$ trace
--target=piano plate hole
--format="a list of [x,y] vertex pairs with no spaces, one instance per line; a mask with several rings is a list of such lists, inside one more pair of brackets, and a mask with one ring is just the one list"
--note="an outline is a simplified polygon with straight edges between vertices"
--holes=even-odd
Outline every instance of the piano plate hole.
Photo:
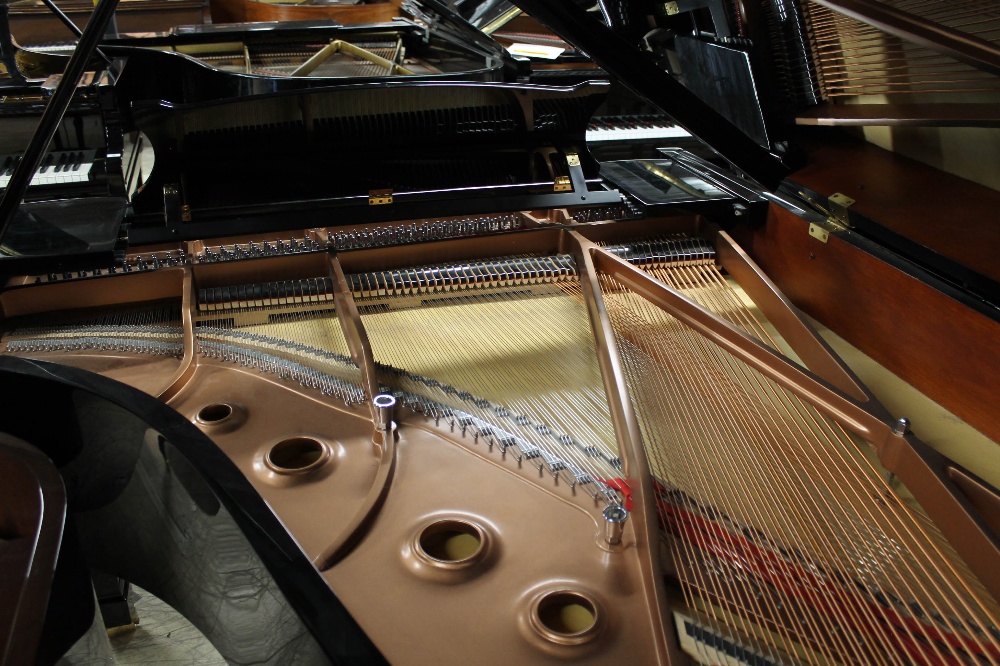
[[215,403],[204,406],[197,414],[197,420],[205,424],[217,424],[222,423],[231,418],[234,412],[233,406],[225,403]]
[[454,520],[446,520],[433,523],[427,527],[420,533],[417,544],[420,551],[432,560],[442,563],[460,564],[474,561],[482,555],[485,538],[483,531],[475,524]]
[[600,615],[596,602],[584,594],[568,590],[555,590],[538,597],[531,610],[531,625],[549,641],[565,645],[575,645],[589,641],[599,633]]
[[331,454],[328,448],[316,438],[298,436],[286,439],[277,443],[266,453],[265,460],[267,466],[275,472],[286,474],[296,474],[308,472],[319,467],[328,460]]

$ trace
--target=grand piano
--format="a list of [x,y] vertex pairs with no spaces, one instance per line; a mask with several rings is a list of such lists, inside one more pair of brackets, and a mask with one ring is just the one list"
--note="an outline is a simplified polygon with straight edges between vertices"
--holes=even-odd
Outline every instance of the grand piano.
[[[258,34],[207,31],[211,43],[309,43],[284,72],[225,71],[184,32],[147,43],[100,40],[114,3],[102,0],[60,80],[11,82],[20,118],[33,96],[49,100],[0,200],[2,432],[2,615],[4,663],[54,663],[67,652],[101,659],[107,646],[94,612],[91,569],[135,582],[186,615],[229,663],[987,664],[1000,662],[1000,513],[990,447],[956,462],[920,439],[922,414],[891,414],[820,336],[800,306],[994,439],[998,325],[994,281],[956,250],[920,241],[892,215],[915,204],[881,200],[855,185],[934,183],[987,206],[996,192],[808,125],[859,122],[986,124],[988,110],[938,109],[850,109],[802,95],[800,85],[820,56],[805,49],[819,4],[901,38],[927,35],[917,10],[882,3],[773,3],[765,16],[723,3],[555,3],[520,0],[516,6],[574,50],[569,68],[534,67],[469,25],[476,12],[427,0],[411,4],[416,22],[354,27],[304,26]],[[612,87],[635,96],[617,104],[668,116],[697,150],[655,139],[628,159],[598,159],[587,130]],[[87,191],[31,187],[52,141],[78,111],[100,119],[104,181]],[[294,71],[385,34],[406,47],[379,72],[353,77]],[[990,50],[973,37],[943,42],[962,63],[989,72]],[[438,64],[421,43],[465,63],[443,71],[395,69]],[[782,36],[783,51],[763,47],[763,33]],[[938,192],[912,196],[931,207]],[[960,30],[938,20],[938,35]]]

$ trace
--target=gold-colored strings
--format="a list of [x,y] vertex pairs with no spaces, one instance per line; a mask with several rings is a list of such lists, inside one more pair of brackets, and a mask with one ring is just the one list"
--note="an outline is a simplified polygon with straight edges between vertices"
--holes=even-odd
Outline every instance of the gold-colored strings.
[[[745,407],[738,407],[735,409],[727,403],[733,402],[731,396],[724,396],[725,400],[718,400],[714,401],[710,398],[718,391],[717,378],[713,378],[713,384],[703,383],[698,391],[694,394],[691,393],[691,389],[685,385],[665,387],[663,391],[657,391],[652,395],[658,398],[661,394],[672,395],[683,395],[686,391],[689,401],[696,405],[698,404],[700,394],[700,401],[704,403],[699,408],[705,411],[699,416],[702,429],[707,428],[709,434],[707,438],[710,444],[718,439],[724,439],[734,433],[723,431],[732,430],[731,428],[723,428],[720,432],[720,414],[730,413],[723,420],[734,418],[731,414],[735,414],[741,420],[741,427],[752,432],[754,428],[753,424],[748,420],[748,416],[759,421],[762,420],[767,428],[773,430],[779,426],[768,422],[774,418],[765,413],[761,413],[759,409],[753,413]],[[822,521],[828,522],[825,513],[830,513],[838,524],[829,526],[831,533],[835,534],[842,533],[851,533],[858,529],[859,521],[856,517],[854,520],[849,520],[838,511],[835,510],[836,507],[830,505],[830,500],[820,497],[826,506],[820,506],[815,512]],[[874,562],[880,559],[885,559],[887,552],[876,552],[860,553],[856,550],[848,551],[845,550],[840,558],[849,564],[856,559],[863,561],[866,557]],[[742,470],[749,478],[758,477],[758,482],[767,480],[769,474],[773,475],[778,474],[786,474],[782,470],[776,469],[767,469],[765,474],[761,475],[761,468],[752,469],[745,463],[741,463],[740,466]],[[792,513],[797,513],[800,505],[803,501],[800,490],[792,488],[790,489],[796,494],[788,497],[784,503],[787,511],[790,509]],[[856,616],[859,612],[871,614],[871,606],[867,604],[850,604],[846,610]],[[802,532],[802,528],[794,529],[789,525],[781,525],[779,520],[777,525],[786,532],[790,532],[791,536],[798,538]],[[824,544],[823,540],[817,541],[813,535],[811,538],[814,551],[823,552],[830,544]],[[843,570],[843,565],[839,564],[839,570],[837,567],[831,568],[829,562],[822,562],[819,571],[832,571]],[[739,484],[743,482],[742,475],[738,475],[733,479],[731,474],[727,476],[731,477],[725,480],[729,484]],[[804,456],[802,452],[799,452],[797,462],[801,465],[803,460],[808,460],[810,456],[816,455],[814,452],[808,452],[808,456]],[[719,489],[719,483],[722,479],[715,478],[706,487]],[[731,456],[729,451],[716,451],[716,456],[722,456],[721,460]],[[898,598],[907,599],[916,593],[914,589],[907,589],[908,594],[903,594]],[[708,465],[707,473],[714,476],[718,466],[714,465]],[[874,627],[881,627],[876,618],[869,617],[864,619],[871,622]],[[688,378],[697,386],[698,382],[698,376],[692,376]],[[675,350],[675,353],[690,353],[692,349],[684,349],[682,350]],[[928,651],[921,645],[917,644],[914,649],[919,652],[921,650]],[[723,591],[716,590],[716,593],[720,595],[720,598],[727,598]],[[886,585],[879,583],[875,589],[884,590]],[[699,475],[704,475],[706,470],[697,467]],[[793,422],[802,420],[801,412],[796,418],[792,419]],[[844,497],[834,497],[833,499],[837,501],[845,501]],[[759,466],[761,463],[752,459],[751,464]],[[731,512],[735,508],[731,506],[727,506],[726,511]],[[794,631],[792,635],[800,635],[802,631]],[[676,410],[679,405],[671,405],[670,408]],[[693,276],[688,276],[684,281],[689,282]],[[791,433],[796,437],[802,436],[797,432]],[[638,303],[639,308],[647,307],[642,303]],[[860,618],[854,617],[854,623],[857,624]],[[828,469],[822,469],[820,473],[827,473]],[[769,435],[773,438],[776,434],[772,431]],[[765,464],[770,465],[767,458],[764,458]],[[774,516],[769,516],[770,521],[774,522]],[[768,521],[764,521],[758,524],[767,525]],[[686,405],[685,411],[690,409],[690,405]],[[789,443],[784,444],[783,448],[788,448]],[[990,626],[989,623],[978,625],[981,626]],[[702,486],[708,480],[702,479]],[[852,481],[848,480],[840,483],[849,483]],[[804,482],[808,483],[810,479],[806,478]],[[790,541],[794,544],[802,541]],[[928,608],[926,602],[922,608]],[[951,608],[950,611],[955,612],[956,608]],[[754,388],[755,391],[760,391],[760,388]],[[809,521],[816,520],[813,516]],[[703,354],[707,350],[700,350]],[[663,413],[670,413],[669,409]],[[788,437],[787,433],[781,437]],[[665,363],[665,360],[661,360],[660,363]],[[696,446],[698,441],[693,441]],[[801,428],[800,424],[795,428]],[[651,447],[659,449],[659,446]],[[762,520],[758,516],[756,520]],[[730,366],[729,371],[733,371]],[[661,411],[666,408],[661,407]],[[821,547],[817,551],[817,546]],[[736,405],[740,404],[737,400]],[[889,546],[892,547],[892,541]],[[809,535],[808,531],[804,532]],[[760,428],[759,424],[756,428]],[[845,546],[841,543],[841,547]],[[909,627],[905,630],[909,631]],[[688,441],[691,441],[689,436]]]
[[803,8],[817,70],[825,95],[830,96],[898,93],[943,92],[1000,92],[1000,79],[924,48],[900,40],[866,24],[810,2],[805,2]]
[[[911,512],[898,504],[898,508],[890,518],[895,522],[889,524],[903,524],[904,536],[911,537],[914,532],[921,532],[920,526],[913,522]],[[965,572],[964,563],[954,559],[956,557],[950,547],[946,545],[939,533],[935,530],[933,535],[934,541],[947,549],[949,555],[946,559],[942,556],[940,561],[936,566],[949,569],[956,564]],[[716,294],[731,293],[732,291],[717,272],[713,271],[704,273],[714,278],[720,289],[707,291],[708,294]],[[837,450],[845,451],[852,445],[846,434],[839,427],[835,426],[839,431],[840,441],[835,442],[828,438],[824,445],[837,445]],[[818,418],[816,414],[810,413],[811,425],[818,432],[823,431],[821,426],[826,425],[825,420]],[[957,585],[960,589],[965,583],[968,576],[961,576],[950,581],[949,590],[954,590]],[[747,322],[750,327],[755,327],[761,335],[766,335],[762,326],[747,316]],[[881,479],[874,470],[870,470],[868,477]],[[918,550],[922,547],[921,539],[917,539],[914,544]],[[985,592],[976,584],[978,594],[982,596]],[[969,607],[960,609],[966,612],[970,612]],[[893,503],[892,508],[897,509],[897,505]],[[858,487],[854,482],[850,487]],[[952,608],[957,614],[959,609]],[[682,267],[679,272],[687,270]],[[803,406],[799,403],[792,406]]]
[[[702,301],[704,305],[714,304],[716,310],[721,310],[738,315],[728,317],[736,323],[741,319],[742,309],[734,306],[738,304],[732,302],[728,303],[726,308],[719,308],[717,303],[712,302],[722,300],[719,296],[728,292],[702,288],[698,293],[703,297]],[[859,618],[853,608],[848,607],[847,611],[852,615],[851,620],[858,621],[870,622],[872,618]],[[844,653],[843,641],[838,633],[833,633],[837,644],[837,652]],[[699,276],[695,276],[695,280],[699,277],[718,277],[716,271],[706,269]],[[794,502],[798,498],[790,498],[785,497],[785,506],[795,506]],[[669,271],[654,271],[661,278],[669,276]],[[764,475],[772,475],[781,471],[767,468]],[[676,279],[668,280],[668,284],[675,283],[671,285],[677,287]],[[764,436],[773,437],[775,433],[771,431]],[[815,598],[807,600],[815,603]],[[679,268],[677,272],[681,272],[684,270]],[[688,283],[692,281],[688,275]]]
[[[954,559],[955,555],[936,530],[932,542],[947,548],[948,558],[936,548],[924,548],[924,542],[929,537],[914,520],[910,511],[899,502],[894,502],[888,507],[892,510],[879,517],[883,524],[903,526],[892,540],[908,541],[910,550],[927,557],[927,565],[937,576],[931,580],[938,581],[942,570],[955,574],[954,565],[965,571],[964,564]],[[833,447],[835,451],[848,452],[853,445],[846,434],[839,426],[829,423],[812,410],[803,411],[805,405],[799,401],[788,400],[785,393],[772,391],[768,399],[777,402],[783,401],[785,411],[794,423],[804,423],[818,433],[823,433],[826,439],[820,442],[820,446]],[[967,577],[952,575],[948,581],[950,586],[943,591],[939,586],[931,590],[926,603],[936,602],[939,608],[943,606],[959,617],[962,613],[974,616],[974,611],[967,606],[960,605],[949,605],[952,597],[963,599],[964,595],[955,595],[955,591],[967,586]],[[709,294],[733,293],[717,271],[706,271],[704,275],[713,277],[719,289],[705,291]],[[842,465],[838,465],[833,471],[854,468],[849,463],[858,458],[849,454],[842,455]],[[875,487],[882,486],[881,477],[873,468],[863,478],[873,480]],[[862,478],[856,477],[843,479],[840,484],[847,483],[847,488],[858,488]],[[762,326],[747,315],[746,320],[748,325],[757,329],[759,334],[766,335]],[[925,570],[914,571],[911,567],[904,575],[923,575]],[[868,506],[865,498],[858,498],[862,507]],[[829,427],[837,428],[837,433],[830,433]],[[824,475],[832,471],[824,469],[819,472]],[[867,466],[867,460],[860,460],[862,465]],[[822,460],[822,456],[815,456],[816,460]],[[872,538],[877,538],[879,534],[871,534]],[[682,267],[678,271],[683,273],[686,269]],[[984,594],[977,584],[978,592]],[[688,280],[694,279],[689,275]]]
[[[777,349],[777,345],[763,324],[748,308],[742,306],[741,300],[716,267],[708,268],[694,275],[690,268],[681,266],[672,271],[662,270],[649,271],[658,279],[672,287],[679,290],[701,277],[709,287],[700,291],[710,298],[702,300],[702,304],[720,314],[733,313],[736,317],[728,317],[733,323]],[[855,449],[854,442],[841,426],[824,418],[800,401],[785,401],[798,411],[798,415],[818,432],[823,432],[826,438],[823,444],[847,452],[847,459],[858,459],[858,455],[849,453]],[[911,520],[916,522],[911,529],[927,536],[948,554],[946,560],[948,566],[957,566],[963,581],[969,580],[973,577],[965,565],[933,524],[928,522],[923,514],[915,514],[907,508],[901,508],[892,519],[907,522]],[[865,478],[879,478],[881,487],[882,471],[871,467]],[[983,588],[977,584],[975,592],[979,597],[988,596]],[[868,459],[862,456],[859,461],[863,466],[870,467]],[[783,391],[776,394],[779,399],[788,397]],[[682,281],[677,278],[686,274]]]
[[[423,312],[432,316],[428,325],[451,336],[448,343],[429,349],[431,362],[461,355],[462,359],[452,361],[464,374],[471,370],[471,377],[457,377],[452,373],[424,369],[421,373],[437,378],[445,376],[450,384],[466,388],[503,406],[513,413],[532,416],[535,420],[568,434],[589,446],[594,446],[594,438],[581,435],[580,430],[591,422],[607,421],[606,410],[597,419],[592,398],[588,401],[575,385],[582,375],[572,353],[580,348],[579,329],[574,331],[572,318],[567,321],[565,316],[566,298],[547,297],[540,303],[533,298],[510,299],[495,294],[485,298],[465,297],[447,310],[458,319],[449,321],[433,312]],[[593,464],[593,456],[582,457],[571,447],[547,448],[555,454],[566,457],[583,469],[603,479],[615,470]],[[548,328],[547,339],[531,339],[527,334],[545,333],[547,317],[562,321]],[[522,432],[526,440],[545,444],[536,432]],[[613,441],[610,426],[606,425],[603,439]],[[593,386],[595,373],[591,372],[591,379],[580,384]],[[500,426],[510,430],[510,422],[499,422]],[[464,347],[463,352],[454,352],[454,346]],[[568,336],[568,340],[560,342],[560,336]],[[491,414],[481,414],[489,421]],[[609,458],[608,448],[601,447]],[[401,367],[414,368],[409,364]]]
[[[800,602],[793,597],[791,598],[787,598],[779,599],[779,607],[784,608],[795,608]],[[809,610],[799,608],[795,611],[797,616],[803,616],[809,619],[810,615],[807,613],[803,613],[803,610]],[[776,617],[776,611],[774,608],[770,608],[768,617],[772,618]],[[730,590],[717,591],[715,595],[719,595],[721,599],[722,598],[727,598],[723,595]],[[665,390],[670,391],[677,391],[678,387],[674,386],[665,387]],[[716,469],[710,465],[707,469],[711,476],[715,476],[711,473]],[[677,353],[687,353],[687,350],[673,350]],[[720,482],[716,479],[712,479],[711,482],[715,484]],[[719,439],[728,439],[727,435],[722,435]],[[710,589],[702,582],[702,589]],[[787,641],[783,649],[790,649]],[[720,464],[726,461],[723,459],[717,459]],[[694,553],[689,553],[689,557],[693,556],[696,557],[698,556]],[[684,378],[684,382],[689,382],[689,378]],[[696,467],[695,470],[701,472],[702,470]],[[768,597],[763,597],[765,601],[768,600]],[[737,479],[742,479],[742,477],[738,475]],[[694,442],[697,442],[697,438],[695,438]],[[747,474],[744,470],[742,474]],[[761,522],[757,522],[758,526]],[[786,642],[788,639],[786,634],[786,636]],[[671,393],[666,394],[671,396]],[[711,416],[707,417],[711,419]],[[693,559],[688,561],[694,561]],[[747,596],[745,593],[743,596]],[[829,657],[828,653],[826,656]],[[822,643],[819,644],[822,646]],[[785,633],[787,634],[787,630]]]
[[990,41],[1000,38],[1000,8],[994,0],[961,0],[957,2],[952,0],[881,0],[882,3],[952,28],[963,30],[982,39]]
[[[663,479],[724,511],[727,515],[739,517],[742,523],[759,527],[777,524],[786,533],[795,531],[785,523],[784,515],[761,517],[756,503],[737,508],[732,504],[736,498],[714,496],[706,490],[727,491],[734,486],[747,495],[746,480],[763,484],[774,471],[751,468],[731,451],[728,442],[733,436],[733,427],[726,427],[729,414],[715,405],[706,405],[692,411],[692,401],[697,408],[700,393],[711,395],[721,377],[708,385],[700,385],[683,364],[675,372],[657,372],[656,362],[664,363],[666,357],[689,357],[691,351],[670,338],[654,337],[643,304],[637,301],[626,307],[637,307],[643,318],[642,326],[623,337],[624,360],[632,383],[640,387],[639,403],[654,407],[644,420],[643,432],[654,463],[654,472]],[[709,592],[717,600],[741,600],[764,625],[771,626],[782,637],[781,650],[794,653],[797,640],[805,641],[819,632],[813,617],[801,600],[778,591],[774,595],[758,594],[751,588],[741,589],[740,577],[722,575],[709,580],[697,565],[704,557],[689,540],[681,539],[687,556],[677,563],[677,569],[694,578],[696,587]],[[651,345],[659,347],[652,357],[627,340],[645,333]],[[623,313],[620,307],[609,306],[609,311],[619,330]],[[809,643],[829,661],[832,657],[823,642]],[[782,576],[794,576],[793,567],[778,561]],[[654,421],[673,425],[666,433],[650,426]],[[712,612],[713,619],[720,629],[727,627],[724,618]],[[739,628],[746,634],[755,635],[753,627],[744,621]],[[783,609],[789,609],[783,623]]]
[[[698,563],[711,558],[696,550],[692,541],[680,538],[686,556],[676,561],[675,568],[686,575],[681,579],[696,589],[706,590],[719,603],[728,600],[727,608],[743,608],[750,612],[737,613],[738,629],[748,635],[755,635],[754,629],[744,617],[760,618],[761,623],[773,628],[781,638],[780,648],[789,652],[794,650],[793,636],[802,636],[805,628],[794,623],[801,618],[808,620],[810,616],[802,613],[797,600],[791,598],[775,600],[772,596],[758,594],[750,587],[742,588],[739,577],[720,575],[720,566],[709,561],[703,569]],[[711,483],[723,488],[717,467],[727,462],[721,454],[712,456],[713,460],[703,467],[697,466],[698,457],[696,453],[700,437],[690,430],[708,432],[711,448],[702,450],[701,456],[709,457],[715,442],[723,438],[720,432],[712,432],[711,415],[700,412],[686,418],[693,419],[688,428],[662,433],[670,442],[662,441],[660,431],[645,427],[643,432],[648,444],[656,475],[689,493],[700,484],[691,482],[693,478],[702,485]],[[652,418],[669,423],[681,408],[676,398],[683,395],[684,387],[676,385],[672,378],[656,373],[650,360],[645,359],[641,351],[626,341],[623,355],[630,377],[642,377],[639,402],[641,412],[647,412],[645,422]],[[727,627],[724,617],[717,614],[712,606],[707,611],[719,629]],[[789,608],[791,630],[781,621],[781,608]],[[686,588],[685,594],[690,605],[694,606],[693,591]],[[682,350],[664,349],[668,354],[686,353]],[[723,505],[730,513],[733,508]],[[711,572],[717,572],[711,579]]]
[[[574,288],[560,283],[560,287],[535,285],[531,294],[521,287],[511,294],[456,292],[446,301],[417,308],[366,312],[362,316],[377,361],[470,393],[491,403],[483,410],[466,400],[457,403],[453,394],[436,391],[433,398],[477,416],[538,446],[600,480],[619,476],[617,448],[587,315],[579,298],[559,291]],[[577,444],[553,444],[559,435],[566,435]],[[512,418],[498,418],[497,408],[509,413]],[[574,483],[568,469],[562,478]],[[518,417],[525,417],[530,423],[518,423]]]
[[[250,58],[254,73],[269,75],[287,76],[315,54],[322,45],[303,46],[299,49],[278,46],[264,51],[266,47],[250,52]],[[346,52],[342,52],[332,55],[316,69],[316,76],[383,76],[387,73],[385,67]],[[358,47],[387,59],[391,59],[395,52],[395,43],[391,41],[356,42]]]

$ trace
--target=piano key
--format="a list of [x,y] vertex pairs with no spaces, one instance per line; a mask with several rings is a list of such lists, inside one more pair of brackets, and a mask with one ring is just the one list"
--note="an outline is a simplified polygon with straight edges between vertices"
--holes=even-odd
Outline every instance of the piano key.
[[[82,183],[90,182],[96,155],[96,150],[83,150],[81,151],[53,151],[46,154],[31,181],[29,187]],[[8,185],[15,168],[21,159],[19,155],[0,155],[0,190],[5,189]]]
[[690,137],[689,133],[675,124],[666,117],[645,115],[647,116],[615,116],[594,118],[590,124],[586,133],[587,143],[617,141],[644,141]]

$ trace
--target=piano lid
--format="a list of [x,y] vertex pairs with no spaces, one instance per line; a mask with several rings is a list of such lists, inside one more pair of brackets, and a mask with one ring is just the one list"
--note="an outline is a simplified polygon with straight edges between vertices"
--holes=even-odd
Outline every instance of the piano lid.
[[4,274],[25,273],[60,273],[64,270],[77,270],[113,265],[125,252],[125,240],[121,228],[125,212],[125,201],[118,197],[102,196],[84,198],[26,202],[17,209],[4,237],[2,265]]
[[284,92],[203,103],[175,105],[158,101],[136,102],[132,114],[137,126],[151,142],[157,161],[142,188],[132,199],[130,242],[148,242],[290,228],[337,225],[338,211],[350,211],[351,222],[430,216],[476,214],[516,208],[533,209],[618,203],[621,195],[601,185],[597,162],[587,153],[585,134],[589,119],[606,94],[609,83],[600,80],[570,87],[464,82],[399,81]]
[[[789,171],[772,148],[762,117],[758,117],[760,107],[747,53],[739,47],[739,39],[730,36],[723,20],[720,2],[694,3],[710,12],[715,23],[713,39],[706,39],[696,24],[687,36],[679,31],[662,30],[650,22],[652,17],[675,11],[684,3],[644,3],[637,0],[593,3],[588,9],[575,0],[566,0],[556,3],[546,0],[514,0],[514,4],[566,41],[587,54],[611,76],[673,118],[680,126],[703,141],[731,163],[733,167],[769,189],[774,189]],[[663,53],[651,47],[660,38],[676,40],[677,48],[671,57],[685,59],[678,74],[670,73]],[[475,13],[484,16],[502,15],[506,0],[485,2]],[[695,49],[708,51],[708,55],[692,55]],[[462,13],[472,15],[467,7]]]

